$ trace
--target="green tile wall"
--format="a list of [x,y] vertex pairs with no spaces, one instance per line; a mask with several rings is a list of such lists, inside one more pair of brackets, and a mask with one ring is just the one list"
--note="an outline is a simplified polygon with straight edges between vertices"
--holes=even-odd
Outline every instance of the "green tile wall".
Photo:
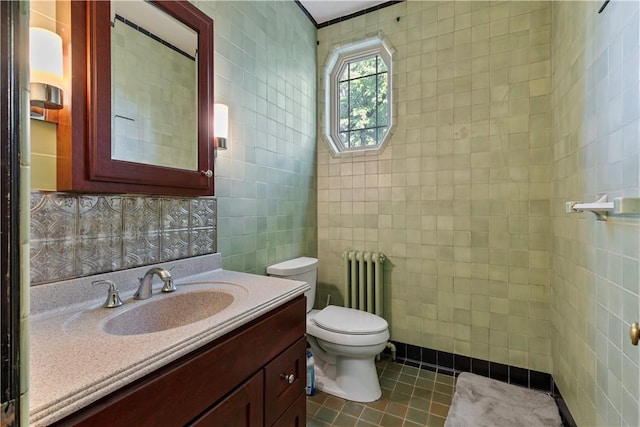
[[639,426],[640,376],[640,347],[632,346],[628,335],[629,324],[640,319],[639,297],[640,217],[610,217],[606,222],[596,221],[592,213],[564,214],[564,202],[571,200],[593,201],[598,194],[605,193],[611,198],[624,195],[638,197],[640,193],[639,75],[640,31],[639,2],[611,2],[601,14],[596,13],[603,2],[553,2],[552,48],[553,180],[551,229],[553,236],[551,280],[552,294],[553,342],[552,348],[553,376],[578,425]]
[[[386,149],[380,154],[348,155],[333,159],[323,144],[318,145],[318,236],[320,307],[329,293],[339,302],[342,284],[341,253],[346,249],[381,250],[389,257],[386,265],[385,314],[390,323],[392,340],[551,373],[551,334],[549,277],[551,238],[549,226],[552,160],[550,139],[551,9],[548,2],[436,2],[411,0],[318,30],[318,64],[323,64],[330,48],[382,30],[396,50],[393,89],[397,103],[394,108],[398,126]],[[319,81],[319,123],[323,123],[323,84]]]
[[195,3],[215,20],[215,84],[216,102],[228,103],[230,119],[229,150],[218,152],[215,167],[218,208],[218,250],[223,254],[223,267],[227,269],[264,274],[266,265],[296,256],[316,254],[316,124],[316,29],[293,1],[201,1]]

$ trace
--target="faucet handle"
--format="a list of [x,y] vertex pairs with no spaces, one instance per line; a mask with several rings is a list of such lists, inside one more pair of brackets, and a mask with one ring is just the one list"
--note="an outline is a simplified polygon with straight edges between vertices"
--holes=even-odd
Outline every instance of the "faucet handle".
[[183,269],[182,265],[174,265],[174,266],[168,269],[165,278],[163,287],[160,292],[164,292],[167,293],[169,292],[173,292],[177,290],[176,286],[174,283],[171,273],[174,269]]
[[114,308],[123,305],[123,303],[119,295],[119,292],[114,282],[110,280],[98,280],[92,282],[93,285],[108,284],[109,288],[107,298],[104,303],[102,307],[109,308]]
[[169,277],[165,279],[163,287],[160,291],[166,293],[170,292],[173,292],[177,290],[176,286],[174,283],[173,279],[170,275]]

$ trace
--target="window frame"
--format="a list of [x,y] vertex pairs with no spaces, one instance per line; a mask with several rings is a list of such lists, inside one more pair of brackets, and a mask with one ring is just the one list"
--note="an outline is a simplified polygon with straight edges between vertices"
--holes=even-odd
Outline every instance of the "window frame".
[[[324,67],[325,93],[325,117],[323,133],[324,139],[333,154],[338,155],[345,153],[356,153],[370,151],[381,151],[387,144],[395,128],[393,96],[393,56],[395,50],[381,32],[374,36],[342,46],[336,45],[329,54]],[[380,56],[387,66],[387,91],[388,111],[387,130],[380,143],[375,145],[354,147],[347,147],[340,137],[339,113],[340,109],[339,89],[340,85],[340,75],[348,64],[376,56]]]

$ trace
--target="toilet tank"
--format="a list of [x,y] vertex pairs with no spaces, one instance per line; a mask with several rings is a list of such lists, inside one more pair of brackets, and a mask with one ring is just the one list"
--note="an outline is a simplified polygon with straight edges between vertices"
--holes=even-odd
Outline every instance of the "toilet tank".
[[267,267],[267,274],[271,276],[276,277],[306,282],[310,286],[310,290],[304,293],[307,299],[307,312],[311,311],[314,305],[316,292],[317,276],[317,266],[318,262],[317,258],[303,257],[292,259]]

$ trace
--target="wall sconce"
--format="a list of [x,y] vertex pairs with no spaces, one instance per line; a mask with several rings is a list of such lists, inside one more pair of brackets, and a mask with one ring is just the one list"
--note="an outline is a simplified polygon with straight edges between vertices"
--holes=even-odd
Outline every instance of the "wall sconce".
[[[50,109],[57,110],[63,108],[63,93],[62,89],[63,83],[63,64],[62,41],[61,37],[53,32],[42,28],[32,27],[30,30],[30,103],[32,107],[37,107],[36,110],[41,109]],[[35,118],[41,118],[36,113]]]
[[214,104],[214,148],[218,150],[227,150],[227,145],[228,129],[229,127],[228,122],[228,115],[229,107],[224,104]]

